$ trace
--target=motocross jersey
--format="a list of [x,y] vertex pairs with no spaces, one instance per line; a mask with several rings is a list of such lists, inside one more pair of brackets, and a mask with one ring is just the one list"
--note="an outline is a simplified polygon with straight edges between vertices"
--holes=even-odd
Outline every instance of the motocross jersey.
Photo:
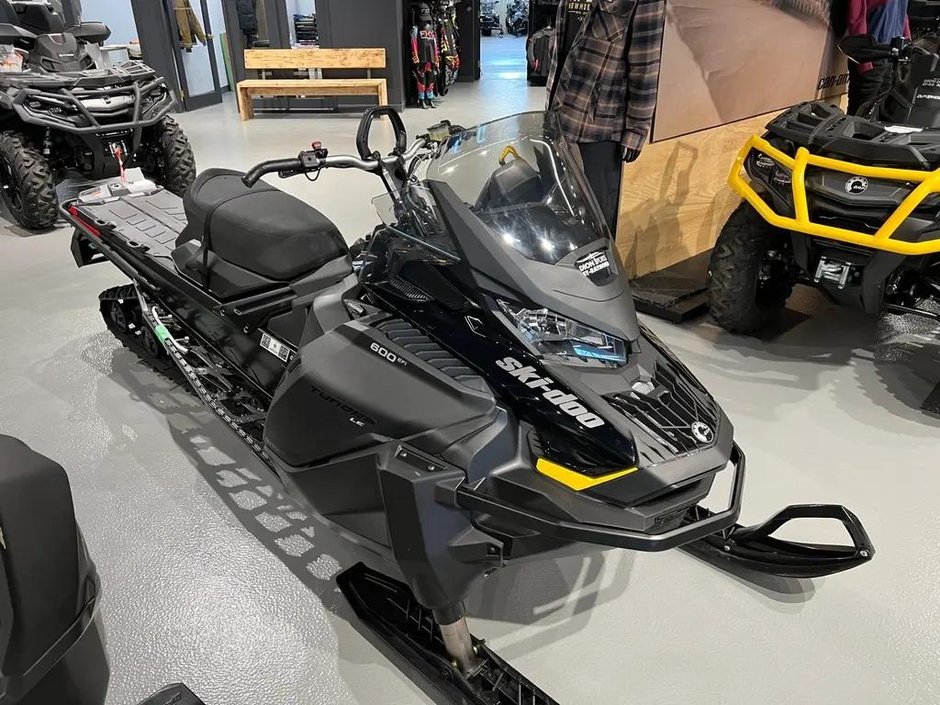
[[412,44],[412,63],[418,65],[430,64],[434,66],[438,66],[440,59],[440,51],[437,34],[432,23],[425,23],[421,27],[413,26],[411,36]]

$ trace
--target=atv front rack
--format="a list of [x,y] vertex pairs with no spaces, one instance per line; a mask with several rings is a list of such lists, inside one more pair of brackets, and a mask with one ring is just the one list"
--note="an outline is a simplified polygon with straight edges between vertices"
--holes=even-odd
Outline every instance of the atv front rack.
[[[908,256],[940,253],[940,238],[913,242],[899,239],[894,236],[905,221],[929,197],[940,192],[940,169],[934,171],[872,166],[844,161],[812,154],[806,147],[799,147],[793,157],[773,146],[767,139],[754,135],[748,141],[737,156],[728,179],[729,185],[757,211],[770,224],[783,229],[864,247]],[[889,216],[875,234],[811,221],[806,184],[806,174],[810,167],[843,173],[849,176],[917,184]],[[793,216],[778,213],[754,187],[745,175],[745,162],[754,151],[772,160],[779,167],[789,173]]]
[[[735,444],[730,458],[735,471],[729,508],[716,513],[697,505],[687,510],[679,527],[657,533],[607,524],[569,521],[511,503],[464,484],[456,488],[456,504],[462,508],[499,519],[563,541],[589,543],[646,552],[657,552],[682,547],[702,557],[724,564],[733,564],[763,573],[785,577],[817,577],[844,571],[870,561],[876,551],[858,518],[844,507],[836,505],[792,505],[760,525],[745,527],[736,523],[741,510],[746,462],[743,451]],[[809,518],[825,518],[841,521],[852,541],[852,546],[834,546],[793,542],[770,536],[790,521]]]

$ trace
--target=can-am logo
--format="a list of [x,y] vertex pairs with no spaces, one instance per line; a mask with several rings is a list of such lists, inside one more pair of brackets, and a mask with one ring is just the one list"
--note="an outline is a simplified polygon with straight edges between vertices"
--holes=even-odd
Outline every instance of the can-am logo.
[[860,176],[854,176],[847,180],[845,187],[845,191],[850,194],[860,194],[865,192],[869,187],[869,182],[867,178]]
[[554,388],[555,381],[543,376],[532,366],[525,366],[513,357],[507,357],[501,360],[497,361],[497,365],[518,380],[533,389],[541,389],[543,398],[551,403],[564,413],[574,418],[583,426],[590,429],[598,428],[605,425],[604,420],[587,409],[578,397]]

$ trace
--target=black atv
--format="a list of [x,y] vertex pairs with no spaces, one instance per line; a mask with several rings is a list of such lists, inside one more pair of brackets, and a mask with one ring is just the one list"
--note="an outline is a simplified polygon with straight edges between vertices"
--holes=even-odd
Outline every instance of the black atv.
[[529,13],[528,0],[512,0],[507,8],[506,19],[506,30],[513,36],[523,36],[528,33]]
[[481,4],[480,17],[480,27],[482,36],[492,36],[494,31],[500,31],[500,17],[496,10],[496,4],[494,0],[484,0]]
[[67,31],[63,19],[49,3],[0,0],[0,44],[16,46],[23,57],[22,72],[0,74],[0,193],[13,218],[25,228],[33,230],[51,227],[58,216],[56,185],[66,177],[77,175],[94,180],[118,177],[128,168],[139,167],[146,177],[181,196],[195,179],[195,164],[191,148],[179,125],[168,115],[176,103],[171,91],[153,69],[136,60],[106,69],[97,68],[87,46],[104,42],[111,34],[106,25],[89,21]]
[[764,137],[752,136],[736,158],[728,183],[745,199],[723,227],[712,255],[709,276],[711,317],[730,332],[753,333],[774,323],[796,283],[819,287],[830,299],[875,314],[885,311],[916,314],[940,320],[940,216],[940,61],[936,39],[897,40],[891,45],[876,45],[867,37],[847,37],[839,46],[855,62],[891,60],[894,70],[890,89],[853,116],[826,102],[810,102],[789,109],[769,123]]

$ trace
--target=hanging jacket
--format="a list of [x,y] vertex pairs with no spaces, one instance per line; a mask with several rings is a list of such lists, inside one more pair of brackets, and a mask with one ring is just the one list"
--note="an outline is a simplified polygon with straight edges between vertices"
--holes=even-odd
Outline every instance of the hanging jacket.
[[[849,0],[847,12],[846,34],[850,36],[859,35],[870,35],[875,42],[882,44],[890,44],[892,40],[898,37],[911,37],[910,26],[907,12],[908,0]],[[866,72],[874,66],[870,63],[862,63],[859,68],[862,72]]]
[[191,7],[190,0],[175,0],[174,7],[177,23],[179,27],[181,45],[183,49],[190,50],[194,47],[197,41],[205,45],[207,42],[207,38],[204,32],[201,24]]
[[528,40],[527,55],[531,73],[535,76],[544,77],[548,76],[554,49],[555,31],[554,27],[547,27],[532,34]]
[[258,20],[253,0],[234,0],[235,7],[241,32],[245,35],[253,36],[258,34]]
[[[557,115],[564,134],[570,141],[581,143],[617,141],[630,151],[640,151],[649,134],[657,97],[665,17],[665,0],[593,0],[589,14],[578,32],[562,67],[554,66],[550,73],[548,110]],[[569,0],[564,0],[559,7],[559,37],[553,59],[555,65],[562,50]]]

